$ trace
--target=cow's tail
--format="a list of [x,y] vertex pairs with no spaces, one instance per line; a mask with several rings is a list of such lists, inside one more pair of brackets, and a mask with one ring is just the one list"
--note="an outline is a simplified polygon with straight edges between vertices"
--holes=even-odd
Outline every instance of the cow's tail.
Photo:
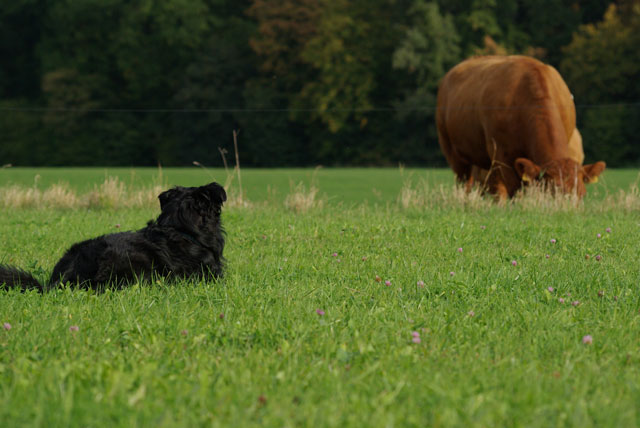
[[5,288],[19,288],[23,290],[28,290],[35,289],[42,292],[43,290],[43,285],[29,273],[17,268],[5,265],[0,265],[0,289]]

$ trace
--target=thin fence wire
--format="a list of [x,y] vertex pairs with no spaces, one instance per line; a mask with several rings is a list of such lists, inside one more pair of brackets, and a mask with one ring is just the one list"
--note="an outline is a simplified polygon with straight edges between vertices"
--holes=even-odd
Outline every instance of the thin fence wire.
[[[349,112],[362,113],[385,112],[431,112],[437,110],[437,106],[428,106],[407,108],[399,107],[338,108],[264,108],[260,107],[252,108],[237,108],[233,107],[217,108],[189,108],[185,109],[175,108],[88,108],[66,107],[22,107],[0,106],[0,111],[13,112],[21,112],[44,113],[48,112],[73,113],[183,113],[187,114],[194,113],[276,113],[281,112],[286,113],[303,112]],[[595,109],[640,108],[640,101],[638,102],[599,104],[576,104],[575,109]],[[512,106],[508,107],[496,106],[461,106],[453,109],[457,110],[516,110],[541,109],[546,107],[539,105],[529,105],[527,106]]]

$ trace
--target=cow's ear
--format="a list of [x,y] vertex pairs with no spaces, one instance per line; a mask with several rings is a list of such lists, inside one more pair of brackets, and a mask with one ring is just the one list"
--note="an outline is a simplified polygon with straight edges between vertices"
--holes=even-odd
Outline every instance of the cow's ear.
[[583,166],[584,174],[584,183],[594,183],[598,182],[599,175],[603,172],[606,167],[605,162],[601,161],[596,162],[596,163]]
[[522,181],[527,182],[533,181],[537,179],[540,173],[541,169],[540,167],[531,161],[525,158],[517,158],[514,164],[517,174],[521,177]]

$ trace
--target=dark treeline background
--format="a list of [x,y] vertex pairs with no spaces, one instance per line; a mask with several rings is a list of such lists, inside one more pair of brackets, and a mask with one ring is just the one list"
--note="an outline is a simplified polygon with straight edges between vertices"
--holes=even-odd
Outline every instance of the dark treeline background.
[[602,159],[614,167],[640,164],[640,0],[617,1],[583,0],[37,0],[1,0],[0,9],[0,165],[186,165],[195,160],[209,166],[223,165],[218,147],[233,153],[232,129],[238,129],[242,165],[248,166],[369,165],[445,165],[437,143],[434,121],[435,92],[439,80],[449,68],[472,54],[530,54],[558,68],[574,94],[588,161]]

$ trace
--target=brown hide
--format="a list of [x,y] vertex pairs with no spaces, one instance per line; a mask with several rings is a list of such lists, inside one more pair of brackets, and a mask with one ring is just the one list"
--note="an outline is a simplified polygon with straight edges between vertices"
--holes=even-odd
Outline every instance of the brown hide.
[[575,129],[576,115],[572,95],[556,69],[532,58],[521,56],[491,56],[472,58],[459,64],[449,71],[440,83],[436,119],[440,145],[447,160],[460,181],[468,184],[473,181],[472,168],[492,171],[487,180],[488,190],[503,199],[512,196],[521,186],[523,181],[542,179],[565,192],[575,191],[581,197],[585,192],[584,183],[594,180],[604,169],[604,162],[582,167],[578,152],[569,149],[569,140]]

